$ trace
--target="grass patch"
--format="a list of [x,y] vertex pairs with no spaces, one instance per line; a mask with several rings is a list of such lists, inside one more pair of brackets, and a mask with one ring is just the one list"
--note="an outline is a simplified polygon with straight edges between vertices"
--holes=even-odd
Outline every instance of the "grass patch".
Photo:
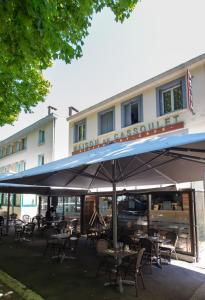
[[8,286],[8,287],[12,289],[19,295],[24,299],[27,300],[44,300],[41,296],[29,289],[24,285],[23,284],[12,277],[10,276],[6,273],[2,271],[0,271],[0,278],[1,282]]

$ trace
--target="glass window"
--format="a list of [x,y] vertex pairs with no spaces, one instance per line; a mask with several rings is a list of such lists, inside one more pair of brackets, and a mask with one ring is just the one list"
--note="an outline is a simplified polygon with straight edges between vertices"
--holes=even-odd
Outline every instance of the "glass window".
[[192,237],[191,227],[192,225],[190,215],[190,209],[191,197],[190,193],[186,192],[162,192],[158,194],[156,193],[152,195],[152,200],[150,214],[150,227],[159,231],[161,235],[166,236],[167,232],[175,232],[178,238],[176,248],[177,251],[183,253],[190,253],[193,251],[192,247],[193,235]]
[[15,197],[15,201],[14,206],[19,207],[21,206],[21,194],[16,194]]
[[182,91],[182,87],[179,85],[162,92],[162,110],[164,113],[165,114],[183,108],[183,102]]
[[83,120],[75,124],[74,129],[74,140],[75,142],[79,142],[85,140],[86,138],[86,120]]
[[171,91],[169,90],[162,93],[164,94],[162,96],[163,100],[163,107],[164,113],[168,113],[172,111],[171,98]]
[[27,195],[23,194],[21,194],[21,200],[22,206],[36,206],[37,204],[37,200],[36,196],[37,197],[36,195],[32,195],[28,194]]
[[39,130],[39,141],[38,139],[39,145],[46,143],[45,142],[45,131],[43,130]]
[[106,133],[114,130],[114,109],[109,109],[111,110],[105,110],[107,111],[101,112],[99,114],[99,134],[104,134]]
[[148,202],[147,195],[128,194],[124,195],[118,196],[118,224],[119,228],[124,231],[127,227],[127,229],[131,229],[134,231],[138,230],[144,233],[148,232],[147,231],[148,220],[147,216],[148,210]]
[[64,203],[64,216],[65,214],[66,218],[71,219],[77,218],[78,220],[80,217],[80,197],[72,196],[74,197],[64,197],[64,200],[63,197],[58,197],[58,204],[56,210],[56,211],[58,215],[62,215],[63,213],[63,201]]
[[140,96],[135,99],[125,103],[123,103],[122,108],[122,126],[124,127],[141,122],[142,122],[143,118],[142,113],[142,97]]
[[22,141],[22,149],[26,149],[27,147],[27,138],[23,138]]
[[174,110],[182,109],[183,107],[183,103],[182,88],[181,86],[176,86],[178,87],[173,88],[173,98]]
[[0,193],[0,209],[3,203],[3,193]]
[[20,151],[20,142],[16,142],[16,143],[15,147],[16,145],[15,149],[16,147],[16,152]]
[[161,87],[157,89],[157,111],[158,115],[162,115],[176,111],[182,109],[186,107],[186,85],[185,78],[177,80],[176,80]]
[[16,162],[16,172],[21,172],[25,170],[26,163],[24,162],[26,161],[19,161],[21,162]]
[[38,155],[38,166],[44,165],[44,156],[45,155],[42,154]]

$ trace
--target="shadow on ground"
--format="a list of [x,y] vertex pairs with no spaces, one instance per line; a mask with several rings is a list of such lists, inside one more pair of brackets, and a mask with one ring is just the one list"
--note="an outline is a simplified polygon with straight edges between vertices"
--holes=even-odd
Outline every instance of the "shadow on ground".
[[[130,300],[136,298],[134,287],[126,286],[123,294],[120,294],[116,288],[112,287],[104,287],[104,283],[107,279],[102,276],[97,279],[95,275],[98,263],[98,258],[94,248],[87,244],[85,239],[81,239],[76,260],[67,259],[61,264],[55,260],[51,260],[48,256],[44,257],[43,252],[45,245],[45,241],[36,237],[33,242],[14,242],[13,237],[3,237],[0,242],[0,263],[1,269],[24,284],[29,288],[41,295],[45,300],[62,300],[66,299],[83,300],[93,299],[100,300]],[[154,267],[151,275],[148,270],[144,270],[146,289],[139,288],[139,300],[149,299],[150,300],[189,300],[205,282],[205,275],[194,271],[172,265],[166,265],[161,269]]]

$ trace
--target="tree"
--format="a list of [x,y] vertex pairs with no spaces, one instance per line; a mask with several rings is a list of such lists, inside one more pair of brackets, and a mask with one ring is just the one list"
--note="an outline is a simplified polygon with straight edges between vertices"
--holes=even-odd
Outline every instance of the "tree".
[[94,14],[100,12],[103,8],[108,7],[113,11],[116,21],[123,22],[130,14],[134,8],[138,0],[0,0],[0,105],[0,126],[13,123],[16,119],[21,111],[29,112],[39,102],[44,101],[45,97],[49,90],[50,84],[42,77],[42,71],[51,66],[53,60],[60,59],[68,63],[73,59],[77,59],[82,56],[82,48],[84,39],[88,34],[88,30],[91,25],[92,18]]

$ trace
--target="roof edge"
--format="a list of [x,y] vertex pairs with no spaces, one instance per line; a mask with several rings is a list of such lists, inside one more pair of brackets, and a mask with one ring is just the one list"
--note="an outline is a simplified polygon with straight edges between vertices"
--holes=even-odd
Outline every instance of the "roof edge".
[[86,113],[91,110],[93,110],[99,107],[107,104],[117,99],[118,98],[125,96],[128,94],[133,92],[134,90],[143,88],[150,84],[155,82],[166,76],[170,75],[173,73],[184,69],[191,65],[202,62],[204,60],[205,62],[205,53],[202,54],[187,61],[178,65],[177,66],[159,74],[144,81],[138,84],[119,93],[112,96],[93,105],[71,116],[65,120],[70,121]]
[[26,127],[12,135],[3,140],[0,141],[0,146],[8,143],[12,140],[16,138],[17,139],[24,135],[29,133],[30,132],[34,129],[38,128],[41,124],[45,124],[54,119],[57,119],[57,117],[52,113],[41,119]]

